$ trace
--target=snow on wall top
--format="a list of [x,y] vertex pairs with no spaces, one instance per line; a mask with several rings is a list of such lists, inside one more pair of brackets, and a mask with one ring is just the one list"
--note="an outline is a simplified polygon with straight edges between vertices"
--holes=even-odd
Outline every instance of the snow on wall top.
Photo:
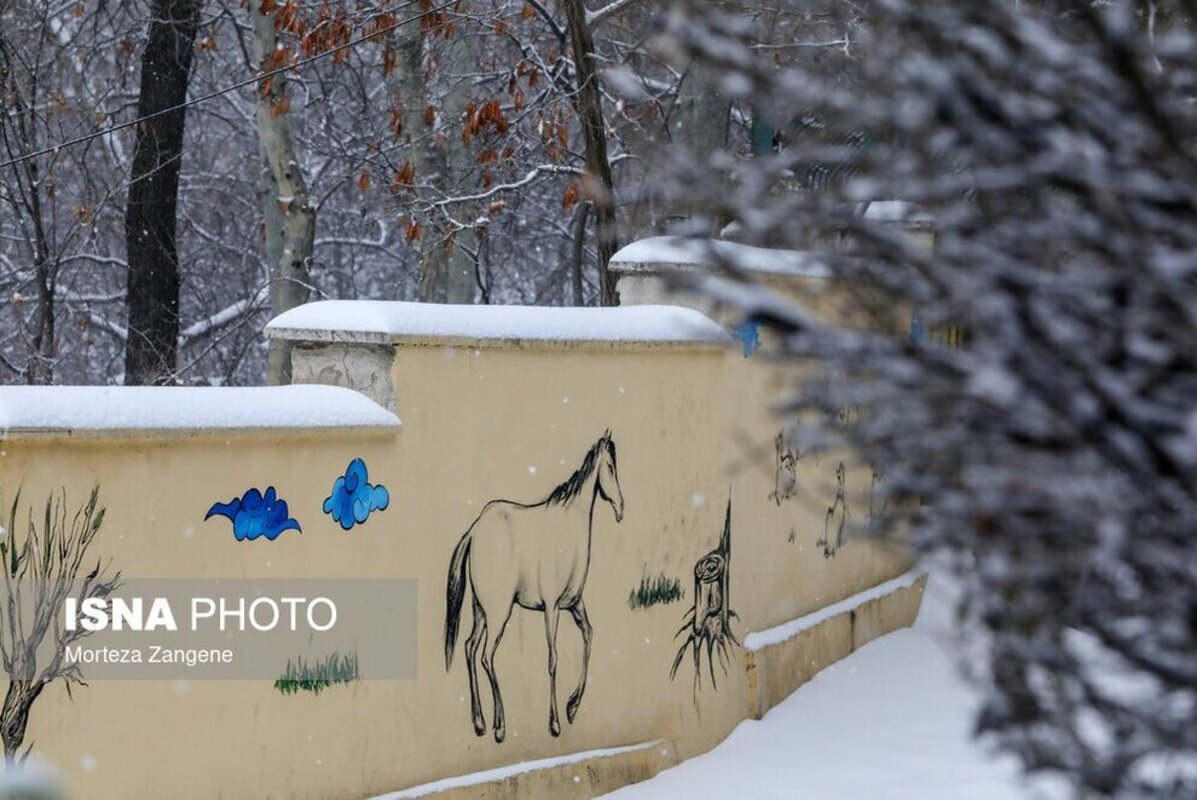
[[912,587],[927,574],[925,570],[917,567],[900,576],[869,588],[844,600],[818,609],[811,613],[769,629],[749,633],[744,639],[743,646],[747,651],[757,651],[783,642],[836,616],[854,611],[867,603],[881,598],[894,592]]
[[930,214],[922,211],[912,203],[897,200],[871,201],[865,210],[863,215],[866,220],[908,227],[923,228],[929,228],[933,225],[934,219]]
[[0,436],[16,433],[119,432],[193,430],[301,429],[310,428],[359,427],[387,428],[399,426],[399,418],[358,393],[344,388],[310,384],[272,387],[232,388],[200,387],[48,386],[0,386]]
[[728,343],[731,338],[722,327],[697,311],[680,307],[651,305],[607,308],[579,308],[512,306],[450,305],[401,302],[332,300],[305,304],[279,315],[266,326],[267,336],[280,339],[390,343],[406,340],[445,339],[475,341],[533,341],[599,343]]
[[803,277],[827,278],[832,273],[816,254],[798,251],[763,248],[730,241],[677,236],[660,236],[640,240],[625,246],[612,257],[610,264],[614,271],[654,271],[664,267],[692,268],[726,263],[747,270]]

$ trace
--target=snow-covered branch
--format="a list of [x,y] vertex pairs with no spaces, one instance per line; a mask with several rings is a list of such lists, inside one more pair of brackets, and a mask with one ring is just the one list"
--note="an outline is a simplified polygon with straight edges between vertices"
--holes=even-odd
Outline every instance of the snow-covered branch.
[[267,301],[269,293],[268,287],[262,287],[254,295],[231,304],[191,324],[180,331],[180,341],[184,343],[213,333],[242,318],[247,314],[257,310]]
[[440,207],[469,202],[475,202],[489,199],[499,194],[527,187],[544,175],[567,175],[576,176],[582,174],[579,168],[562,165],[551,164],[537,165],[530,170],[521,178],[515,181],[493,185],[488,189],[479,193],[442,198],[431,203],[432,207]]
[[641,0],[611,0],[613,1],[598,9],[588,11],[586,15],[586,23],[593,28],[600,25],[610,18],[641,2]]

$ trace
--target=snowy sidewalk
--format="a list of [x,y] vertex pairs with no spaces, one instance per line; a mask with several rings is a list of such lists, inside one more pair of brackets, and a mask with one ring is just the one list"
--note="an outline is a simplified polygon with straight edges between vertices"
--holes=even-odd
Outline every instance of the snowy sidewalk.
[[969,738],[974,701],[941,643],[949,603],[941,584],[931,578],[917,625],[885,636],[825,670],[758,721],[745,721],[716,749],[646,781],[606,795],[609,800],[664,800],[673,798],[732,797],[742,800],[1015,800],[1029,793],[1012,758],[995,758]]

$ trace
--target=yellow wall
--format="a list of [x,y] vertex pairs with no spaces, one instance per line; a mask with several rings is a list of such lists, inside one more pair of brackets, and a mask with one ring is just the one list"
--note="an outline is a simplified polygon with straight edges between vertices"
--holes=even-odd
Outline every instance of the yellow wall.
[[[312,694],[281,695],[268,681],[171,682],[97,681],[68,695],[56,684],[35,704],[27,742],[65,772],[78,795],[90,798],[199,797],[355,798],[524,760],[659,739],[671,740],[683,757],[710,748],[748,714],[749,692],[741,658],[695,692],[689,655],[670,681],[681,619],[692,601],[694,561],[718,546],[728,500],[732,502],[730,595],[737,637],[791,619],[899,574],[908,566],[902,558],[865,543],[847,542],[832,557],[816,544],[835,493],[834,462],[801,460],[797,478],[809,497],[776,503],[773,438],[782,424],[763,411],[784,379],[755,360],[714,347],[449,347],[426,343],[396,347],[391,377],[401,429],[385,432],[151,435],[135,438],[9,437],[0,449],[0,489],[8,503],[17,484],[30,503],[63,486],[79,502],[97,481],[109,513],[96,551],[132,577],[410,577],[419,581],[419,676],[413,681],[364,681]],[[566,614],[558,635],[558,692],[563,732],[549,735],[544,615],[516,608],[495,660],[507,711],[507,741],[473,735],[462,643],[450,672],[445,672],[442,633],[447,568],[453,548],[487,501],[498,498],[534,503],[569,476],[608,428],[618,448],[618,475],[627,508],[620,523],[607,503],[598,502],[593,520],[592,557],[584,594],[595,636],[588,688],[575,724],[563,718],[580,667],[580,637]],[[210,504],[273,484],[305,525],[302,535],[236,543],[226,521],[201,521]],[[320,509],[331,482],[354,456],[367,461],[371,479],[389,487],[391,506],[352,531],[342,531]],[[627,598],[645,574],[679,577],[686,594],[681,602],[632,611]],[[848,476],[848,496],[853,521],[867,514],[868,476],[857,469]],[[483,707],[490,725],[491,699],[483,678]],[[468,590],[461,639],[470,631]]]

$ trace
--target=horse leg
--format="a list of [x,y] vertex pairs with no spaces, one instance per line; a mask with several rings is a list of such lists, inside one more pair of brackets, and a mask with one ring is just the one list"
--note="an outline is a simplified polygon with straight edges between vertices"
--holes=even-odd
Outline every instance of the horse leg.
[[485,638],[486,628],[485,616],[482,607],[475,596],[473,603],[473,627],[470,635],[465,644],[469,682],[472,720],[475,734],[481,737],[485,732],[485,723],[481,707],[476,658],[476,653],[479,643]]
[[556,639],[559,617],[559,608],[546,602],[545,607],[545,629],[548,648],[548,668],[550,695],[549,732],[555,737],[560,735],[560,726],[558,712],[556,690],[556,680],[557,660]]
[[512,609],[510,605],[500,619],[497,614],[494,619],[496,623],[493,631],[489,631],[491,616],[483,612],[487,620],[488,634],[488,641],[484,644],[481,662],[490,682],[494,703],[494,738],[497,743],[501,743],[504,739],[506,734],[504,709],[501,694],[494,663],[494,656],[511,614]]
[[577,687],[567,702],[567,719],[572,724],[575,718],[585,690],[587,679],[588,666],[591,650],[592,630],[582,598],[579,596],[577,601],[569,610],[581,634],[583,641],[583,655],[580,679]]

